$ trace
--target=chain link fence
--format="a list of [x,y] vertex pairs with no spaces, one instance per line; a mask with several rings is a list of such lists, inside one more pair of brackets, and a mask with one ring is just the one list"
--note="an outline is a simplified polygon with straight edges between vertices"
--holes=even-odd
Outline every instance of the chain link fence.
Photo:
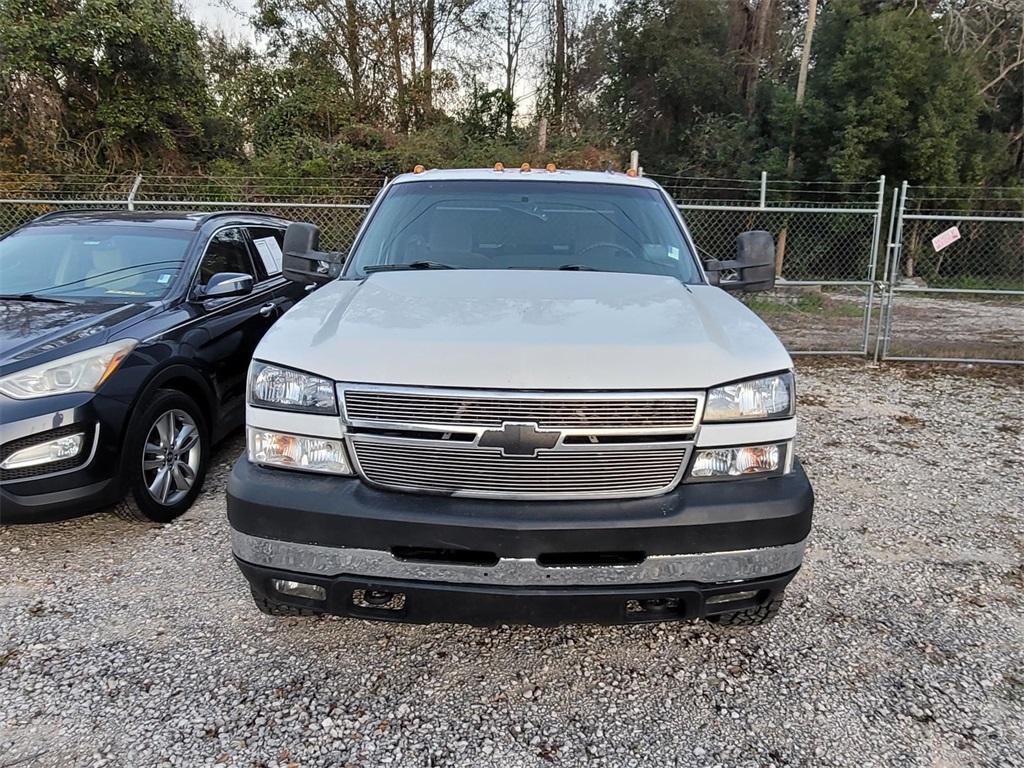
[[[933,188],[904,187],[893,195],[884,268],[877,277],[886,180],[859,183],[799,182],[762,177],[756,180],[674,176],[652,176],[677,200],[703,258],[731,259],[738,233],[759,228],[773,233],[777,243],[776,265],[779,278],[775,291],[748,295],[743,299],[770,324],[794,354],[867,354],[874,329],[876,359],[1024,362],[1024,194],[1021,189]],[[322,230],[322,248],[344,250],[352,241],[372,201],[386,180],[366,177],[294,178],[0,174],[0,232],[8,231],[46,212],[63,209],[195,210],[202,211],[240,210],[266,213],[316,223]],[[934,238],[952,238],[956,238],[941,248],[933,245]]]
[[885,178],[862,183],[804,182],[771,179],[765,174],[756,180],[651,175],[672,195],[686,219],[702,257],[724,260],[734,258],[736,237],[743,231],[761,229],[772,233],[776,241],[776,271],[779,277],[775,291],[744,296],[744,301],[773,328],[793,354],[866,354],[869,346],[884,195]]
[[73,175],[73,176],[39,175],[0,175],[0,232],[7,231],[45,213],[56,210],[94,209],[223,211],[230,210],[265,213],[318,224],[322,232],[321,247],[339,251],[351,243],[372,201],[386,180],[363,177],[298,178],[280,177],[265,178],[247,177],[147,176],[135,175],[116,177]]
[[913,187],[903,184],[896,207],[887,274],[877,355],[881,359],[1024,364],[1024,188]]

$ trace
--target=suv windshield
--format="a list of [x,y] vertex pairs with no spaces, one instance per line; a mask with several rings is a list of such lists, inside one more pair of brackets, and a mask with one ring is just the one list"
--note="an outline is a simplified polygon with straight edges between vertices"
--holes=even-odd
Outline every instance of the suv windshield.
[[187,248],[194,232],[182,230],[96,224],[30,226],[0,240],[0,296],[30,295],[52,299],[127,301],[162,299],[182,268]]
[[384,197],[350,259],[348,273],[359,277],[388,265],[474,269],[563,269],[608,271],[672,276],[688,283],[701,282],[694,258],[664,197],[655,189],[621,184],[549,181],[420,181],[396,184]]

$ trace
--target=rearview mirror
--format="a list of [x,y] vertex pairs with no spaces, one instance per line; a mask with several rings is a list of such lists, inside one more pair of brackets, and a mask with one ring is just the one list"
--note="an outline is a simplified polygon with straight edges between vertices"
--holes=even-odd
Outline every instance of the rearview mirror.
[[203,288],[198,298],[205,300],[249,295],[253,289],[253,279],[251,275],[243,273],[236,273],[224,272],[214,274]]
[[[774,289],[775,279],[775,244],[773,235],[766,231],[757,230],[741,233],[736,240],[736,257],[731,260],[710,260],[705,263],[705,268],[711,283],[725,290],[750,292]],[[721,279],[721,274],[724,270],[737,273],[737,279]]]
[[318,250],[320,233],[319,228],[313,224],[302,222],[292,222],[286,229],[283,247],[283,274],[287,279],[308,285],[319,285],[335,279],[340,273],[348,254],[343,252],[324,252]]

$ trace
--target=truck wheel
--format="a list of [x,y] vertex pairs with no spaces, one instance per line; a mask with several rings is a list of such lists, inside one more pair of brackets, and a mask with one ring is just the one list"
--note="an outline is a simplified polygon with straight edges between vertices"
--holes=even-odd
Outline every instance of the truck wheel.
[[255,590],[251,590],[253,599],[257,608],[264,614],[276,617],[310,617],[322,615],[322,612],[311,609],[280,603],[258,594]]
[[129,495],[114,507],[114,512],[122,518],[134,521],[162,523],[170,522],[188,510],[200,491],[206,472],[209,454],[209,432],[201,410],[191,398],[180,392],[166,389],[157,391],[131,418],[124,446],[122,476],[127,479]]
[[757,626],[769,623],[779,612],[783,603],[783,595],[780,594],[764,605],[754,608],[707,617],[707,621],[724,626]]

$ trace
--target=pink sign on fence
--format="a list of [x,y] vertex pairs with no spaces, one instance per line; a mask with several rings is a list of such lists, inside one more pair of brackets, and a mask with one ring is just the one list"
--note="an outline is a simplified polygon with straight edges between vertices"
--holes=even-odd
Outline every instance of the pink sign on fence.
[[938,252],[962,238],[958,227],[953,226],[933,238],[931,242],[934,250]]

